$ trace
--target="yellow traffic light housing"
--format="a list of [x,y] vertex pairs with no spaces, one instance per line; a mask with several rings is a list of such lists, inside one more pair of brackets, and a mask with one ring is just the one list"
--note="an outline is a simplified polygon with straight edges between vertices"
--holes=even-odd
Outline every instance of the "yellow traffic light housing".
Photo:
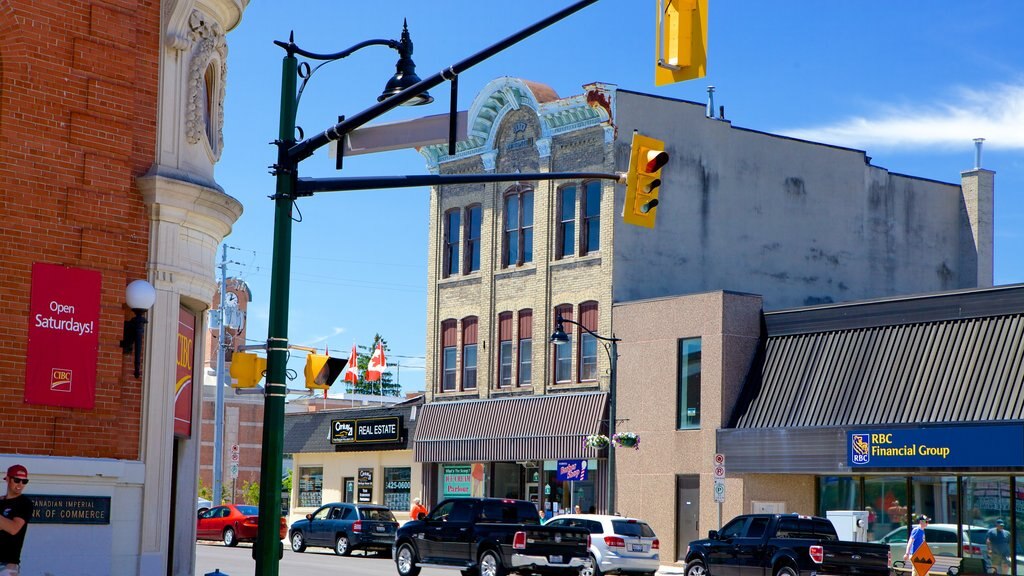
[[626,223],[649,228],[654,228],[657,211],[659,191],[661,184],[661,171],[669,159],[664,142],[650,137],[644,136],[634,131],[626,183],[626,193],[623,211],[623,219]]
[[251,388],[256,387],[259,382],[263,377],[267,364],[267,360],[253,353],[241,352],[234,352],[231,359],[230,374],[232,378],[231,386],[235,388]]
[[707,55],[708,0],[657,0],[655,85],[660,86],[706,76]]
[[306,389],[327,390],[337,378],[347,361],[337,358],[333,358],[326,355],[312,353],[308,353],[306,359],[306,363],[304,371]]

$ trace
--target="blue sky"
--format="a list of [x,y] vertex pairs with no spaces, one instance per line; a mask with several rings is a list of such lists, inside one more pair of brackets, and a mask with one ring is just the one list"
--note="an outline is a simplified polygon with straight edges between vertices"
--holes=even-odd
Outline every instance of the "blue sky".
[[[866,150],[874,164],[901,173],[956,183],[974,164],[974,137],[985,137],[982,166],[996,172],[995,225],[995,282],[1001,284],[1024,282],[1024,43],[1020,37],[1024,3],[1016,0],[881,0],[843,1],[797,0],[710,0],[708,77],[663,87],[653,86],[655,0],[602,0],[460,75],[459,109],[464,111],[487,82],[501,76],[515,76],[551,85],[561,97],[581,93],[581,85],[600,80],[631,90],[704,103],[709,85],[716,86],[715,101],[734,125]],[[315,0],[296,2],[251,1],[239,26],[228,34],[228,71],[223,154],[215,172],[218,183],[246,207],[228,239],[229,275],[245,278],[253,292],[248,321],[249,343],[266,340],[273,242],[273,178],[266,170],[277,154],[269,143],[278,132],[282,49],[272,44],[294,32],[299,47],[321,53],[336,52],[368,39],[398,39],[406,17],[415,47],[416,71],[424,78],[571,4],[568,0],[531,0],[494,4],[466,0],[365,2]],[[406,391],[423,390],[426,323],[428,189],[405,189],[323,194],[297,202],[302,221],[294,224],[289,338],[292,344],[325,347],[345,357],[353,343],[368,346],[379,332],[390,344],[389,362]],[[370,47],[316,72],[303,95],[297,122],[309,136],[332,125],[339,115],[352,115],[373,105],[394,68],[397,53],[385,47]],[[300,175],[314,177],[426,174],[424,158],[411,149],[348,158],[340,174],[324,148],[302,163]],[[434,105],[392,110],[378,123],[448,112],[449,84],[433,89]],[[289,365],[302,375],[301,353]]]

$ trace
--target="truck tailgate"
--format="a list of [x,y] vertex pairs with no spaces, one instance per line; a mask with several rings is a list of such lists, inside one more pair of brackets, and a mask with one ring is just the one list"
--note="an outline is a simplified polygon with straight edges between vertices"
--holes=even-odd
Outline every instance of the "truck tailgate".
[[884,544],[853,542],[832,541],[823,543],[823,561],[818,572],[822,574],[835,574],[865,576],[885,576],[889,574],[890,562],[889,558],[890,552],[889,546]]
[[[549,557],[549,561],[559,564],[563,563],[574,557],[586,557],[588,551],[589,533],[579,528],[559,528],[543,526],[532,526],[526,529],[526,549],[522,552],[528,555],[532,555]],[[560,558],[550,559],[551,556]]]

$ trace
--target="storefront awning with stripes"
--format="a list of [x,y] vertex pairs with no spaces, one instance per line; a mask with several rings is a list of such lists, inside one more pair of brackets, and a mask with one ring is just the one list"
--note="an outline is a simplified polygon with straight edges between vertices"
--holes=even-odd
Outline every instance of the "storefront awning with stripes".
[[495,399],[429,402],[421,407],[415,432],[415,461],[420,462],[504,462],[568,459],[599,459],[598,452],[585,446],[585,436],[602,432],[607,416],[607,394],[602,392],[586,393],[515,396]]

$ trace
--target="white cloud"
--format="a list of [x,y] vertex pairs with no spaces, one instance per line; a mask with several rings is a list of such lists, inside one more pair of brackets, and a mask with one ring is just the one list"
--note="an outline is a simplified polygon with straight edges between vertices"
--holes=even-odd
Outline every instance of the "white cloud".
[[849,118],[832,124],[806,128],[782,129],[780,133],[793,137],[862,149],[922,149],[926,148],[961,149],[972,144],[973,138],[986,138],[985,147],[1006,150],[1024,149],[1024,84],[999,84],[987,89],[959,89],[950,102],[928,102],[912,106],[880,107],[878,116]]
[[329,334],[315,337],[309,341],[309,344],[318,344],[326,341],[335,336],[342,334],[346,330],[342,327],[334,327]]

